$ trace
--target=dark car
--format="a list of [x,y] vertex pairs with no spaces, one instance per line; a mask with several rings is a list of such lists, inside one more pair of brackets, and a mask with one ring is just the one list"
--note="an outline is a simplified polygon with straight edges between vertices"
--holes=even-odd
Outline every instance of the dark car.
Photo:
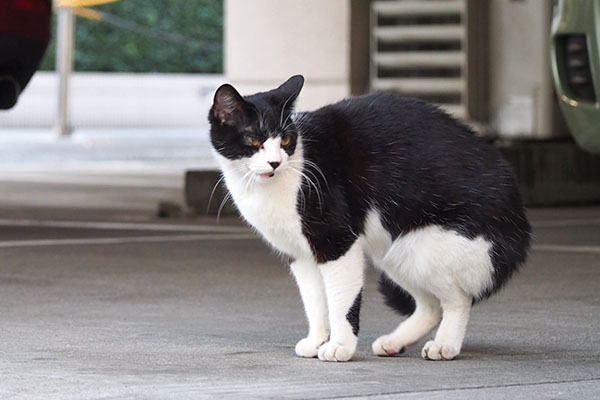
[[8,109],[15,105],[20,94],[26,86],[34,73],[39,67],[50,40],[50,27],[52,8],[51,0],[0,0],[0,109]]

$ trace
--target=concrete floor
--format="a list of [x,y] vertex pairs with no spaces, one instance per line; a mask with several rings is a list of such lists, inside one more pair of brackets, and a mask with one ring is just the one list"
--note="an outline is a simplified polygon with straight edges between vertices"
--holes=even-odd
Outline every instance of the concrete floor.
[[420,359],[420,344],[397,358],[378,358],[370,353],[370,342],[394,328],[400,319],[384,307],[375,286],[376,273],[369,271],[362,312],[359,348],[353,362],[336,364],[295,357],[293,347],[306,330],[300,298],[286,267],[236,220],[226,219],[216,226],[213,218],[179,218],[160,220],[154,217],[157,200],[181,201],[181,176],[79,176],[53,174],[51,179],[0,179],[0,399],[62,399],[337,398],[473,398],[568,398],[600,398],[600,207],[529,210],[535,229],[535,243],[529,261],[503,292],[473,310],[463,352],[455,362],[430,362]]

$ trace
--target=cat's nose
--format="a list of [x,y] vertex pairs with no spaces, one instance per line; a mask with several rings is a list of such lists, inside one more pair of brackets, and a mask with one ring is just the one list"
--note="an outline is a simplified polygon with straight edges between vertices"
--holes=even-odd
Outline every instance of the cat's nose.
[[274,171],[280,164],[280,162],[274,161],[272,162],[268,162],[272,167]]

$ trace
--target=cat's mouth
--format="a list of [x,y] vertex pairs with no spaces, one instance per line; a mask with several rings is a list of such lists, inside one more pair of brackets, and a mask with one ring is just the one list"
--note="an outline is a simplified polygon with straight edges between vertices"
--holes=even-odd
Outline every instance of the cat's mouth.
[[272,172],[264,173],[258,175],[260,176],[267,179],[272,178],[275,174],[275,173],[273,170]]

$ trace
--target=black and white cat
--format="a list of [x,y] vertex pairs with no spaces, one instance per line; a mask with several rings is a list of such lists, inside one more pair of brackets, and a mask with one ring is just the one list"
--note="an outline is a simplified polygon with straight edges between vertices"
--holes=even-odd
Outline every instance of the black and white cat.
[[383,271],[379,287],[389,305],[402,314],[411,314],[392,333],[379,337],[372,345],[373,353],[381,356],[394,355],[423,338],[439,323],[435,338],[424,345],[421,356],[431,360],[450,360],[457,356],[461,349],[472,304],[489,296],[500,288],[525,259],[529,244],[530,229],[513,176],[497,152],[487,142],[434,106],[412,99],[389,94],[372,94],[345,100],[307,113],[293,113],[293,105],[304,83],[303,76],[296,75],[274,90],[243,97],[229,84],[222,85],[217,91],[209,115],[211,141],[228,188],[241,214],[275,249],[291,258],[291,269],[299,287],[309,325],[308,336],[296,343],[296,355],[330,361],[348,361],[356,351],[364,268],[367,260]]

